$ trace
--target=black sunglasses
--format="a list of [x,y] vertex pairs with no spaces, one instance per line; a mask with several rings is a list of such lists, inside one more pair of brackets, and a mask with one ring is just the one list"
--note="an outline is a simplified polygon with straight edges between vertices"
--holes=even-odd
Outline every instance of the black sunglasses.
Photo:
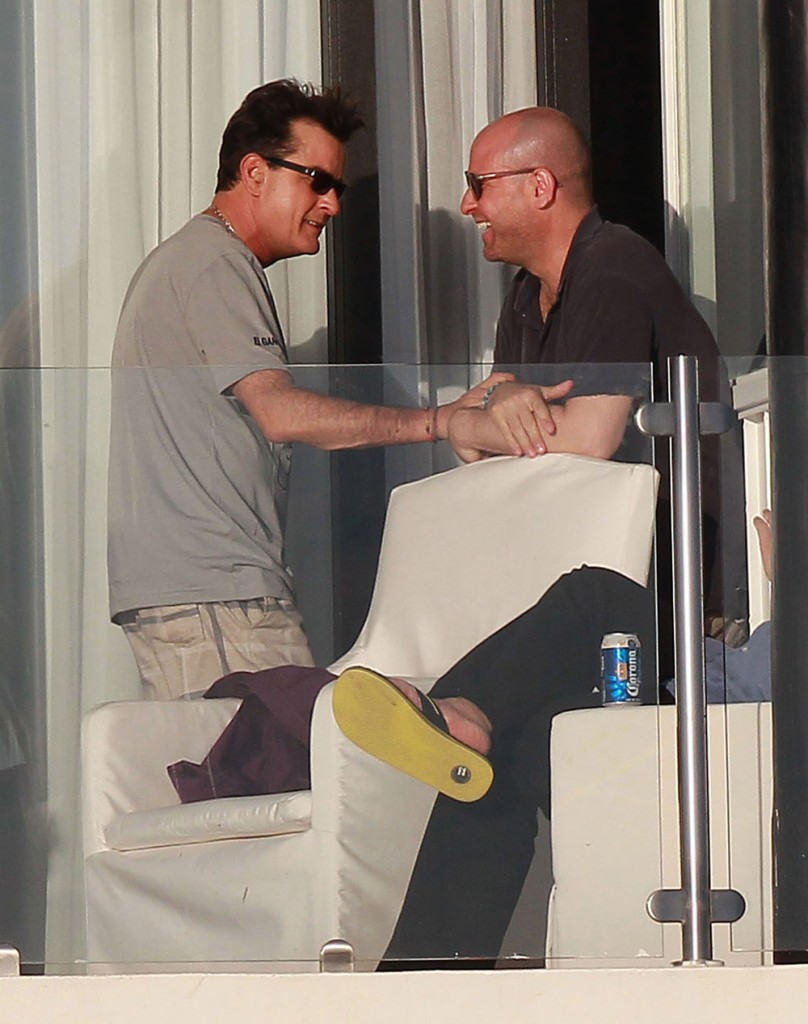
[[[524,174],[532,173],[538,168],[534,167],[515,170],[507,170],[477,174],[467,171],[464,172],[467,185],[476,200],[480,199],[482,194],[484,181],[493,179]],[[562,185],[556,178],[556,187],[561,189]]]
[[324,195],[333,189],[337,198],[341,198],[347,188],[347,184],[322,170],[306,167],[287,160],[275,157],[266,157],[266,161],[271,165],[286,168],[309,177],[312,189],[317,195]]

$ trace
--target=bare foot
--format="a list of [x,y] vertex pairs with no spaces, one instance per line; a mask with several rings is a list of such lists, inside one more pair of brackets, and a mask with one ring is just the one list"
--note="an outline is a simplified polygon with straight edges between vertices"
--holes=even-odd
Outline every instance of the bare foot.
[[[491,748],[491,724],[486,715],[475,704],[463,697],[434,699],[445,719],[450,735],[455,739],[481,754],[487,755]],[[390,680],[416,707],[421,708],[421,692],[414,686],[401,678],[394,678]]]
[[475,704],[463,697],[448,697],[450,698],[434,699],[446,721],[451,736],[483,755],[487,755],[491,748],[491,724],[487,717]]

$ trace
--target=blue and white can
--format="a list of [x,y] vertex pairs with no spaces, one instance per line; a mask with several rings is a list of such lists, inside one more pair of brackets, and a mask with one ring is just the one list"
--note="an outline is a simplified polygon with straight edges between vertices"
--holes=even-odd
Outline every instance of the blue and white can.
[[601,645],[601,684],[603,705],[608,706],[640,703],[641,663],[639,638],[635,634],[611,633],[603,637]]

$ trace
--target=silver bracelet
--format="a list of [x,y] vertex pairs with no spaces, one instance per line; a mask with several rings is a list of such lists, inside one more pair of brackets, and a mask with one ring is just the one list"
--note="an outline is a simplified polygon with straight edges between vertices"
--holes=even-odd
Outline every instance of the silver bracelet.
[[493,384],[487,389],[482,398],[481,406],[484,411],[488,409],[491,398],[496,390],[503,382],[500,381]]

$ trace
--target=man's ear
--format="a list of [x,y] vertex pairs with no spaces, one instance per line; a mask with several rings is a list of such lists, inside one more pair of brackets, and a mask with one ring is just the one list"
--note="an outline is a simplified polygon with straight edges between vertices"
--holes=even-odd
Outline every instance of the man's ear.
[[256,153],[247,153],[240,162],[240,179],[250,194],[256,196],[260,194],[267,180],[268,168],[265,160]]
[[558,182],[554,174],[548,168],[540,167],[533,172],[532,178],[534,190],[534,196],[539,204],[540,208],[545,209],[554,202],[558,188]]

